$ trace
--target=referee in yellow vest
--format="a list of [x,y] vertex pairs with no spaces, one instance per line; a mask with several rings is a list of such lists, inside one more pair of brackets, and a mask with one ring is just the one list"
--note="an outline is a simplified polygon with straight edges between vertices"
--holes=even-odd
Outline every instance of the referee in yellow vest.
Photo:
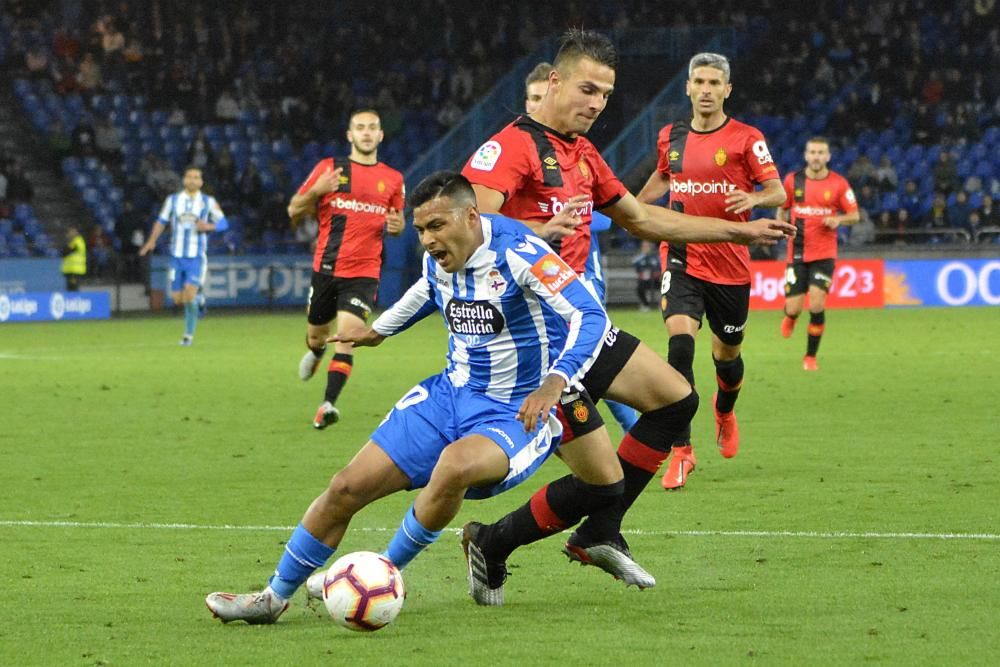
[[79,284],[81,279],[86,273],[86,243],[75,227],[69,227],[66,232],[67,244],[62,252],[63,258],[61,269],[66,281],[66,291],[79,291]]

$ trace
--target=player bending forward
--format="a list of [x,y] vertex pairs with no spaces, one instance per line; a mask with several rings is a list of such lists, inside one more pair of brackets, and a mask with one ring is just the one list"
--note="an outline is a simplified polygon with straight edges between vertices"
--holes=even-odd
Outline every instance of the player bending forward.
[[[524,233],[522,225],[498,216],[493,220],[480,216],[471,185],[458,174],[443,172],[428,177],[413,193],[414,226],[425,249],[422,279],[369,328],[332,338],[362,346],[374,346],[439,310],[449,329],[448,368],[423,381],[402,397],[352,461],[333,477],[327,489],[313,501],[288,542],[265,591],[247,594],[213,593],[205,599],[210,611],[225,622],[272,623],[284,612],[294,591],[333,555],[355,513],[378,498],[406,489],[422,489],[384,555],[402,569],[424,548],[434,542],[457,513],[464,498],[485,498],[515,486],[539,467],[558,443],[562,428],[551,411],[566,388],[578,382],[593,363],[612,327],[602,306],[573,271],[542,240]],[[604,447],[569,445],[560,452],[576,473],[575,492],[565,497],[572,505],[558,511],[582,515],[620,500],[624,475],[606,435]]]

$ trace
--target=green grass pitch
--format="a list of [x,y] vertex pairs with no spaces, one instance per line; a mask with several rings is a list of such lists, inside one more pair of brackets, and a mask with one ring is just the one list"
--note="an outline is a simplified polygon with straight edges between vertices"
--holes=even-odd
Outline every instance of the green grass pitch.
[[[357,352],[355,371],[340,402],[342,422],[321,433],[309,425],[322,393],[322,377],[303,384],[296,376],[305,322],[300,314],[211,315],[200,323],[195,347],[179,348],[180,319],[0,326],[0,562],[5,563],[6,618],[0,626],[0,665],[326,664],[377,665],[578,664],[582,665],[747,664],[993,664],[1000,652],[1000,476],[997,472],[1000,327],[996,308],[830,312],[817,374],[804,374],[805,322],[790,341],[780,338],[778,313],[753,313],[745,349],[747,376],[737,409],[744,443],[738,457],[725,461],[713,450],[710,399],[714,382],[707,331],[698,338],[696,373],[704,399],[693,429],[699,465],[683,491],[667,494],[654,480],[625,520],[636,558],[659,579],[656,589],[626,589],[597,569],[568,565],[554,537],[515,553],[504,608],[477,608],[468,597],[458,535],[449,531],[404,572],[409,597],[397,622],[372,636],[349,633],[298,596],[277,626],[220,625],[202,603],[211,590],[259,590],[272,570],[289,530],[334,471],[348,461],[399,395],[444,364],[445,331],[434,317],[377,349]],[[357,515],[340,552],[383,549],[413,497],[410,492],[386,499]],[[565,473],[555,458],[527,483],[496,500],[466,503],[454,526],[471,519],[493,520],[521,503],[542,483]],[[665,353],[664,327],[655,313],[617,312],[614,321]]]

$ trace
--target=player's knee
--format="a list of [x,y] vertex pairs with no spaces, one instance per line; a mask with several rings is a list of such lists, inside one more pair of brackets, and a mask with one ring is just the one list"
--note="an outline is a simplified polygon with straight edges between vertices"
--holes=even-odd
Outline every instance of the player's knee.
[[440,491],[463,492],[468,489],[476,475],[476,462],[470,460],[466,457],[462,456],[453,449],[446,449],[435,466],[428,486]]
[[696,413],[699,405],[699,394],[692,388],[690,394],[680,400],[661,408],[643,413],[629,432],[633,438],[652,447],[659,448],[657,443],[662,443],[665,448],[669,447],[676,435],[688,425]]
[[367,500],[361,484],[346,471],[340,471],[331,479],[324,497],[325,510],[329,514],[353,514],[364,506]]

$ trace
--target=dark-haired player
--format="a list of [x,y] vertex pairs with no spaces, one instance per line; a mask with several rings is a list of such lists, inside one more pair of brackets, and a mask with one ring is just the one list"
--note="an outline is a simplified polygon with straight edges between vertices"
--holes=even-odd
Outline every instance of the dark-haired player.
[[[567,264],[582,276],[590,246],[592,212],[598,209],[631,233],[644,239],[710,242],[774,243],[793,228],[775,221],[736,222],[694,217],[639,202],[629,193],[585,135],[602,112],[614,88],[617,56],[610,40],[596,32],[571,30],[565,35],[549,76],[549,88],[536,113],[520,117],[485,142],[464,166],[463,173],[473,183],[481,209],[519,219],[553,244]],[[688,382],[654,352],[629,333],[616,329],[581,384],[594,400],[607,397],[639,409],[641,416],[617,449],[625,475],[625,492],[620,507],[591,514],[570,538],[564,550],[574,560],[596,564],[617,577],[626,578],[617,561],[608,557],[610,548],[618,551],[623,565],[629,550],[619,530],[622,517],[668,455],[671,441],[688,425],[699,400]],[[538,491],[527,504],[493,524],[469,523],[463,539],[469,552],[479,554],[487,564],[487,585],[495,588],[502,584],[503,561],[519,546],[563,530],[576,520],[553,510],[553,483]],[[564,411],[565,440],[574,436],[574,414]]]
[[[305,381],[314,375],[324,356],[332,319],[337,319],[337,333],[362,328],[372,309],[377,295],[384,233],[397,235],[403,232],[404,183],[402,174],[378,161],[378,148],[384,137],[377,112],[367,109],[351,114],[347,136],[352,150],[347,158],[327,158],[319,162],[291,200],[287,213],[295,224],[305,214],[314,215],[319,223],[319,234],[314,255],[312,280],[308,299],[306,344],[308,348],[299,365],[299,378]],[[313,428],[323,429],[339,420],[339,412],[335,404],[353,369],[353,350],[349,344],[337,343],[328,370],[324,398],[313,418]]]
[[833,279],[837,249],[837,227],[842,224],[851,225],[859,220],[858,205],[851,186],[844,177],[828,168],[831,157],[828,141],[822,137],[813,137],[807,141],[804,154],[806,165],[804,169],[787,175],[784,181],[786,200],[779,211],[779,217],[788,218],[797,227],[797,235],[788,243],[785,289],[786,298],[781,333],[786,339],[792,335],[796,320],[802,309],[805,296],[808,291],[810,316],[806,354],[803,359],[803,370],[818,371],[816,357],[825,325],[825,300]]
[[[747,225],[753,207],[776,207],[784,202],[785,195],[778,172],[761,131],[726,116],[724,104],[732,89],[729,61],[722,54],[699,53],[689,61],[686,91],[692,105],[692,117],[663,127],[658,138],[658,165],[637,197],[644,202],[654,202],[670,191],[670,209],[694,215],[712,216]],[[682,243],[680,238],[661,245],[662,283],[662,313],[669,335],[668,361],[694,385],[693,364],[696,335],[705,316],[712,333],[712,356],[715,364],[718,390],[713,401],[716,424],[716,444],[721,454],[728,458],[736,455],[740,441],[734,406],[744,379],[744,366],[741,351],[748,314],[751,276],[748,248],[730,243],[716,244]],[[682,487],[696,463],[689,429],[673,443],[671,461],[661,483],[666,490]]]

